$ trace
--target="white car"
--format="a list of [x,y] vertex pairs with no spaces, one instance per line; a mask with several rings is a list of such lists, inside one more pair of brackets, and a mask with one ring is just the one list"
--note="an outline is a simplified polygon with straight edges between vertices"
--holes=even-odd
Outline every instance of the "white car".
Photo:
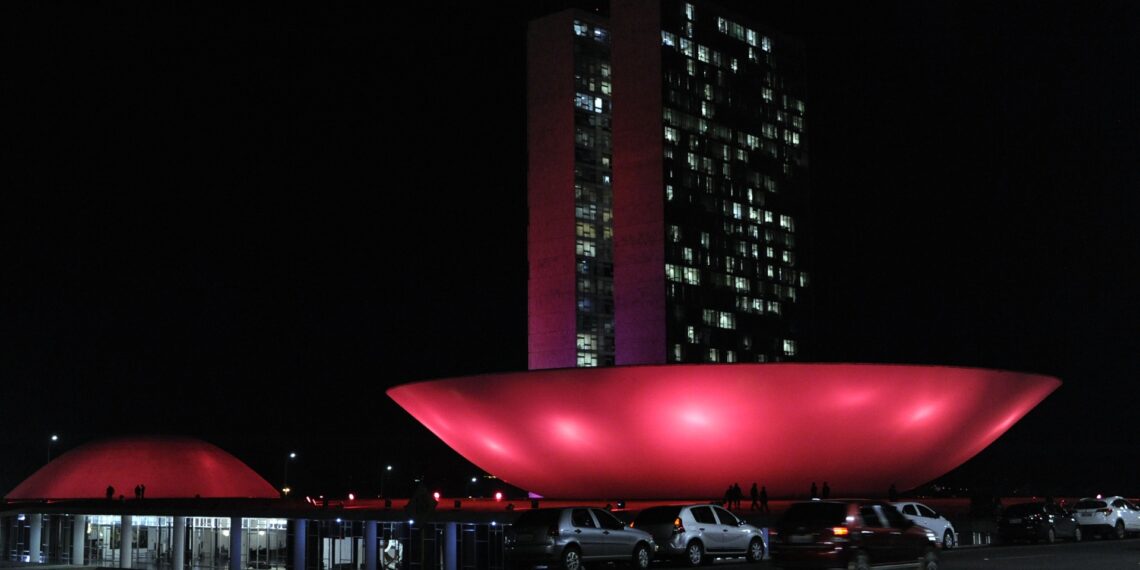
[[1074,514],[1079,525],[1087,532],[1101,533],[1118,539],[1123,538],[1127,533],[1140,532],[1140,507],[1119,496],[1098,497],[1092,498],[1083,498],[1073,506]]
[[924,504],[915,502],[894,502],[893,504],[902,514],[915,523],[932,531],[935,535],[939,544],[945,549],[951,549],[956,547],[958,543],[956,531],[949,520]]

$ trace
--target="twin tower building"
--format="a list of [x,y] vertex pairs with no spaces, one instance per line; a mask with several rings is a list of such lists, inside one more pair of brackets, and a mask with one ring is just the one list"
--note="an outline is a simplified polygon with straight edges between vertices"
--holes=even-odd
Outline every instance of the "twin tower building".
[[685,362],[774,362],[802,359],[800,342],[808,301],[809,274],[804,270],[809,189],[803,45],[709,2],[672,0],[611,0],[609,17],[578,10],[562,11],[531,22],[528,31],[528,144],[529,368],[534,369]]

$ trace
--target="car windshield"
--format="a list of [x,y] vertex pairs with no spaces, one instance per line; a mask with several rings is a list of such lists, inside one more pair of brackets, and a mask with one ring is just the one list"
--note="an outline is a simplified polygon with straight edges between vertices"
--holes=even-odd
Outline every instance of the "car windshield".
[[513,525],[517,528],[537,528],[541,527],[548,528],[557,526],[560,514],[560,510],[532,510],[523,513]]
[[680,508],[676,507],[663,506],[661,507],[653,507],[643,510],[635,519],[635,525],[659,524],[666,523],[672,524],[679,514]]
[[1038,503],[1025,503],[1021,504],[1013,505],[1005,509],[1005,514],[1008,516],[1023,516],[1042,512],[1043,508],[1042,504]]
[[1077,503],[1074,508],[1077,509],[1094,509],[1103,508],[1107,506],[1105,501],[1098,500],[1094,500],[1086,499],[1087,500],[1082,500]]
[[847,515],[847,505],[843,503],[818,502],[810,503],[795,503],[786,512],[782,520],[782,524],[790,526],[832,526],[844,523]]

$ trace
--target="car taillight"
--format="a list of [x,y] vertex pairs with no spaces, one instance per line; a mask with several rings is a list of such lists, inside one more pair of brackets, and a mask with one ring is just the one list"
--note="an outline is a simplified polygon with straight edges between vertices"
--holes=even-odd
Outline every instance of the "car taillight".
[[831,533],[835,536],[847,536],[849,533],[849,529],[846,527],[831,527]]
[[685,529],[680,518],[678,516],[673,522],[673,533],[676,534],[684,533]]
[[1107,515],[1111,515],[1113,511],[1114,510],[1110,507],[1106,507],[1108,508],[1101,508],[1096,510],[1095,512],[1099,514]]

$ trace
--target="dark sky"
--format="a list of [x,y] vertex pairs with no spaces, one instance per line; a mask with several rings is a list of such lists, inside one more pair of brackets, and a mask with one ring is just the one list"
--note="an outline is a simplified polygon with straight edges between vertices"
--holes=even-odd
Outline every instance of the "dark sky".
[[[50,433],[64,437],[54,453],[102,436],[137,433],[184,433],[220,444],[277,484],[286,452],[300,452],[289,479],[305,493],[376,492],[383,463],[397,465],[389,484],[405,489],[413,474],[452,487],[476,472],[385,397],[383,389],[406,381],[526,367],[525,21],[567,3],[521,1],[333,8],[304,13],[232,5],[213,12],[172,3],[139,6],[4,4],[2,22],[3,190],[0,216],[0,410],[8,435],[0,439],[0,485],[4,493],[46,461]],[[809,55],[808,115],[812,182],[815,319],[804,348],[819,360],[951,364],[1027,370],[1060,376],[1066,384],[986,452],[948,477],[947,481],[1092,490],[1137,482],[1138,280],[1133,275],[1140,237],[1131,219],[1139,210],[1140,88],[1140,6],[1121,2],[960,4],[949,2],[733,2],[739,10],[804,39]]]

